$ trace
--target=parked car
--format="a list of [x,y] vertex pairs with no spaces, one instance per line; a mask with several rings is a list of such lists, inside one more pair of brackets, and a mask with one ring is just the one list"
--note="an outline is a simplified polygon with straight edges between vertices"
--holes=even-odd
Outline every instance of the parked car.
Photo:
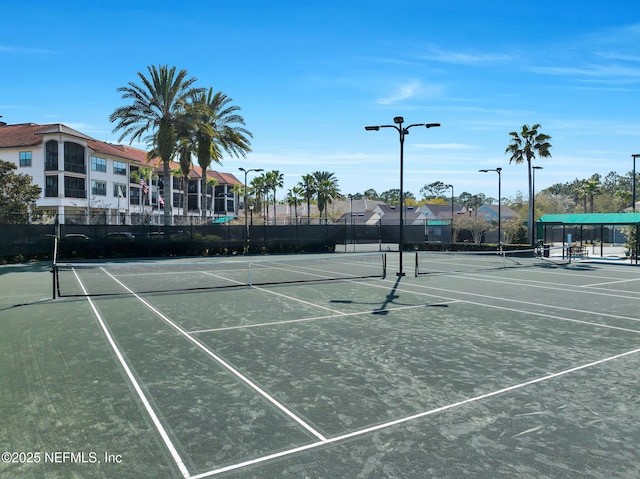
[[66,239],[76,241],[85,241],[90,239],[91,238],[84,234],[72,233],[70,234],[66,234],[64,235],[64,239]]
[[107,233],[107,239],[110,240],[124,240],[135,239],[135,237],[132,233],[128,232],[115,232],[111,233]]

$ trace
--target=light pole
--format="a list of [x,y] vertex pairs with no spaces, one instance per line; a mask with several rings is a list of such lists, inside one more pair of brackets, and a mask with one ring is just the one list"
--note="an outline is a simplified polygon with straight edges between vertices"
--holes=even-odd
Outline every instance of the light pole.
[[247,213],[248,213],[247,206],[247,179],[248,173],[253,172],[260,172],[265,170],[260,168],[256,169],[246,169],[239,166],[239,170],[244,172],[244,212],[245,222],[245,226],[248,232],[248,228]]
[[403,173],[403,159],[404,139],[405,135],[409,133],[410,128],[418,126],[423,126],[427,128],[440,127],[440,123],[422,123],[414,124],[404,127],[402,125],[405,119],[401,116],[398,116],[393,119],[395,125],[365,126],[365,130],[370,131],[378,131],[382,128],[393,128],[397,130],[399,134],[400,146],[400,218],[399,224],[400,228],[399,235],[399,270],[396,276],[404,276],[403,269],[404,227],[404,208]]
[[636,160],[640,155],[640,154],[632,154],[633,162],[633,168],[632,189],[632,211],[636,213]]
[[444,186],[447,187],[451,188],[451,221],[450,225],[451,229],[451,234],[450,243],[454,242],[453,234],[454,236],[454,227],[453,223],[454,217],[454,186],[451,184],[447,185]]
[[[632,210],[635,214],[636,210],[636,158],[640,156],[640,154],[632,154],[633,162],[633,169],[632,192],[632,203],[633,201]],[[636,224],[635,239],[635,252],[634,257],[635,255],[636,265],[638,261],[638,247],[640,239],[639,237],[640,233],[640,227]]]
[[478,171],[484,173],[494,171],[498,173],[499,182],[498,193],[498,246],[501,250],[502,245],[501,240],[502,240],[501,235],[501,174],[502,168],[499,167],[494,169],[482,169]]
[[531,198],[532,203],[532,207],[533,215],[532,220],[534,224],[534,230],[533,228],[534,235],[534,239],[536,235],[535,224],[535,174],[536,170],[540,170],[544,168],[541,166],[532,166],[532,200]]

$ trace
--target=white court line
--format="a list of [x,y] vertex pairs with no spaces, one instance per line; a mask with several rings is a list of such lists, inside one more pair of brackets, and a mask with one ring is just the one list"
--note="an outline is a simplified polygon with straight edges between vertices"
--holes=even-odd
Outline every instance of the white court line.
[[83,292],[86,296],[91,308],[107,339],[111,347],[114,352],[147,412],[163,440],[173,459],[185,479],[190,479],[190,474],[163,426],[149,402],[132,372],[126,362],[122,353],[117,346],[92,299],[88,294],[82,282],[73,268],[73,272]]
[[[423,289],[430,289],[450,293],[480,297],[485,299],[523,304],[529,306],[542,307],[598,316],[600,316],[636,322],[640,322],[640,318],[635,318],[599,312],[581,310],[573,308],[562,307],[530,302],[526,301],[490,296],[483,294],[464,292],[429,286],[413,284],[409,286],[412,286]],[[546,317],[563,321],[571,322],[599,327],[637,333],[640,331],[581,320],[513,308],[506,307],[488,303],[472,301],[466,299],[448,298],[441,296],[442,298],[453,301],[457,301],[473,305],[537,316]],[[433,294],[399,288],[398,291],[415,294],[433,296]],[[384,286],[380,286],[369,283],[362,283],[373,287],[384,288]],[[390,282],[389,279],[384,281]]]
[[[465,273],[464,278],[477,281],[514,285],[514,281],[518,281],[518,285],[528,285],[533,288],[542,289],[550,289],[554,291],[558,291],[558,285],[554,286],[543,286],[549,284],[543,281],[535,281],[524,279],[501,279],[479,274]],[[586,291],[580,286],[562,284],[562,287],[565,288],[565,292],[585,294],[590,296],[597,295],[601,296],[636,300],[637,296],[628,296],[624,294],[620,294],[598,291]],[[419,287],[423,286],[414,283],[413,285]],[[545,285],[535,284],[531,284],[534,283],[542,283]],[[466,294],[475,294],[473,293],[463,293]]]
[[282,412],[320,440],[325,440],[324,436],[291,411],[285,406],[232,366],[221,357],[212,351],[173,321],[152,305],[133,291],[103,268],[104,272],[128,291],[139,301],[159,317],[209,356],[259,394]]
[[[369,310],[347,313],[342,313],[338,315],[329,315],[287,320],[242,325],[189,331],[189,334],[193,334],[215,332],[262,327],[312,321],[340,318],[351,316],[368,315],[381,311],[382,310]],[[459,300],[453,300],[427,304],[402,306],[383,310],[388,312],[395,311],[431,307],[438,305],[451,304],[463,301]],[[293,299],[297,298],[289,298]]]
[[631,278],[633,279],[628,279],[620,280],[605,282],[586,285],[580,286],[581,287],[595,287],[608,285],[622,283],[627,282],[640,281],[640,278]]
[[514,385],[437,408],[374,426],[331,438],[318,442],[298,447],[213,470],[193,476],[189,479],[202,479],[264,462],[323,446],[343,441],[422,418],[499,395],[535,384],[547,381],[608,362],[639,353],[640,349],[636,349],[585,364],[565,370],[547,375]]

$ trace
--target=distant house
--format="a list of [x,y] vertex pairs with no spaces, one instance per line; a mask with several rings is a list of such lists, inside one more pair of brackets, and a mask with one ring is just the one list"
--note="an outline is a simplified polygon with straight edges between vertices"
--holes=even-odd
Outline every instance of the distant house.
[[[380,224],[399,224],[400,220],[400,210],[397,206],[393,205],[380,204],[373,210],[380,215]],[[424,224],[426,216],[420,209],[419,207],[409,206],[405,206],[404,215],[404,225]]]
[[508,221],[518,217],[518,213],[517,213],[512,209],[502,204],[499,209],[498,205],[491,205],[485,204],[478,208],[477,214],[481,217],[490,222],[497,222],[498,218],[498,212],[500,208],[500,216],[502,221]]
[[[452,204],[424,204],[419,207],[420,211],[424,213],[426,218],[428,222],[435,220],[446,220],[450,221],[452,214]],[[453,204],[453,214],[461,214],[464,210],[464,206]]]

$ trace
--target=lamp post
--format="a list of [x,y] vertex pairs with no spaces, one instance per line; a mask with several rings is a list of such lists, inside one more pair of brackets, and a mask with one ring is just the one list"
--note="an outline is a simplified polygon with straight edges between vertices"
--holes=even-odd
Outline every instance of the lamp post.
[[447,187],[451,188],[451,221],[450,225],[451,229],[451,236],[450,243],[454,242],[453,234],[454,236],[454,227],[453,223],[454,217],[454,187],[452,184],[445,185],[445,187]]
[[[633,201],[632,210],[635,214],[636,210],[636,158],[640,157],[640,154],[632,154],[633,161],[633,165],[632,196],[632,203]],[[640,227],[636,224],[635,239],[635,255],[636,265],[638,262],[638,247],[640,239]]]
[[493,171],[498,173],[499,182],[498,186],[498,246],[501,250],[502,245],[501,240],[502,240],[501,235],[501,174],[502,168],[499,167],[494,169],[482,169],[478,171],[484,173],[488,172]]
[[237,168],[244,173],[244,212],[245,222],[245,226],[248,232],[248,228],[247,213],[248,213],[247,206],[247,179],[248,173],[253,172],[260,172],[265,170],[260,168],[256,169],[247,169],[241,167]]
[[632,211],[636,213],[636,160],[640,155],[640,154],[632,154],[633,161],[633,165],[632,192]]
[[413,127],[422,126],[427,128],[440,127],[440,123],[424,123],[412,124],[403,128],[404,119],[402,116],[398,116],[393,119],[395,125],[365,126],[365,131],[378,131],[382,128],[393,128],[397,130],[399,134],[400,146],[400,217],[399,225],[400,227],[399,236],[399,270],[396,276],[404,276],[403,269],[404,227],[404,206],[403,175],[404,137],[409,133],[409,129]]
[[535,227],[535,174],[536,170],[540,170],[544,168],[541,166],[532,166],[532,199],[531,197],[533,215],[532,220],[534,223],[534,227],[533,231],[534,233],[534,237],[536,236],[535,233],[536,232]]

